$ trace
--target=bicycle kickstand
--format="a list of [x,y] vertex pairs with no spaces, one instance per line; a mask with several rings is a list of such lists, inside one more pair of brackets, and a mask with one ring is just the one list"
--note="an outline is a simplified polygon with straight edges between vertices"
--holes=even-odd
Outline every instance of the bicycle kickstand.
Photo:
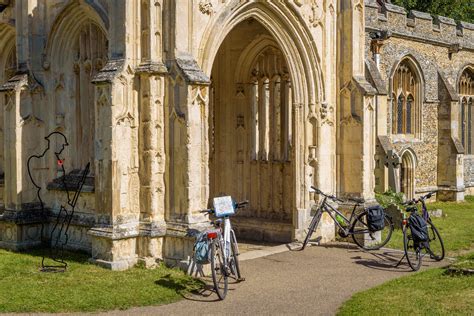
[[395,268],[399,266],[402,262],[405,257],[406,259],[406,254],[403,255],[403,256],[395,266],[394,265]]

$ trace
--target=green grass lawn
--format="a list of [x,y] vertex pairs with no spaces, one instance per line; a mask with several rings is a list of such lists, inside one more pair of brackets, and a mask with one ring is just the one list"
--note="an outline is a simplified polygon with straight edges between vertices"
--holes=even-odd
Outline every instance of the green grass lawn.
[[[458,274],[449,274],[444,268],[438,268],[416,273],[390,281],[377,287],[356,294],[340,308],[338,315],[404,315],[408,314],[421,315],[474,315],[474,276],[469,276]],[[443,218],[434,218],[433,221],[444,241],[447,256],[459,256],[456,265],[461,268],[472,268],[474,264],[474,197],[468,196],[464,203],[433,203],[428,205],[428,209],[443,209]],[[388,246],[394,248],[403,249],[402,235],[400,230],[396,230]]]
[[474,311],[474,276],[452,276],[446,275],[444,269],[433,269],[390,281],[382,285],[354,295],[349,301],[345,303],[339,311],[338,315],[451,315],[455,314],[460,315],[472,315]]
[[177,269],[169,269],[163,266],[156,269],[135,268],[122,272],[107,270],[87,262],[88,255],[73,253],[69,253],[66,259],[69,265],[67,272],[63,273],[44,273],[39,271],[41,259],[40,252],[36,251],[28,254],[21,254],[0,250],[0,312],[65,312],[94,311],[118,309],[125,309],[135,306],[157,305],[174,302],[181,299],[183,294],[201,287],[200,283],[192,279]]

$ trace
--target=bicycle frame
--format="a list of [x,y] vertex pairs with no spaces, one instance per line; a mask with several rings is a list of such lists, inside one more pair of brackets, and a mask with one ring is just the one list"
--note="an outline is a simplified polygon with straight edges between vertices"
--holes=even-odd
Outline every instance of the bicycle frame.
[[[327,202],[327,197],[325,197],[322,202],[319,208],[320,209],[324,212],[328,213],[338,227],[344,231],[348,230],[352,222],[355,217],[355,212],[359,204],[355,204],[350,217],[349,219],[343,214],[335,208],[329,204]],[[332,211],[343,218],[347,225],[347,227],[343,227],[337,220],[336,218],[331,211]]]
[[[229,216],[227,216],[222,219],[224,220],[220,222],[219,226],[220,230],[218,238],[219,245],[223,251],[223,257],[224,255],[223,261],[226,267],[227,268],[229,260],[230,260],[231,252],[231,224]],[[223,225],[225,227],[222,227],[222,223]]]

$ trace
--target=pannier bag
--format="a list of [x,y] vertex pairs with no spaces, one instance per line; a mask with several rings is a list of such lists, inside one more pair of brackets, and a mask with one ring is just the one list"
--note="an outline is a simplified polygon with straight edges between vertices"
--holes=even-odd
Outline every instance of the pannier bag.
[[369,231],[373,232],[378,231],[383,229],[385,225],[384,219],[385,215],[384,209],[380,206],[378,204],[377,206],[373,206],[368,208],[367,211],[367,225],[369,229]]
[[414,243],[418,243],[427,242],[429,238],[428,237],[428,232],[427,223],[424,218],[420,215],[416,213],[412,213],[408,220],[408,221]]
[[194,261],[199,264],[206,264],[210,263],[210,247],[207,236],[207,232],[202,232],[197,238],[194,247]]

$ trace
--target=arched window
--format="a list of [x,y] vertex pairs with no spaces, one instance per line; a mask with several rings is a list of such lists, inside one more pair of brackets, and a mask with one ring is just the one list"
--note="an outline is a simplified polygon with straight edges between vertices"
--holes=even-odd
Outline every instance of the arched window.
[[291,138],[291,121],[290,117],[291,99],[291,84],[285,60],[280,50],[273,47],[269,47],[260,53],[254,63],[252,68],[250,81],[251,83],[251,91],[252,121],[254,125],[251,127],[252,133],[252,143],[251,156],[253,160],[258,160],[265,161],[269,160],[276,161],[288,161]]
[[6,81],[10,79],[15,74],[17,66],[16,55],[16,49],[17,48],[13,47],[10,52],[7,58],[4,71],[3,80]]
[[94,125],[95,116],[94,109],[94,86],[91,82],[94,75],[105,65],[107,58],[107,39],[101,29],[94,22],[89,22],[82,25],[73,50],[75,61],[71,66],[75,76],[75,111],[74,115],[75,119],[75,151],[77,154],[75,163],[77,168],[82,168],[89,162],[94,162]]
[[[66,15],[56,22],[58,26],[50,38],[51,54],[50,58],[55,61],[51,67],[51,74],[54,78],[55,86],[53,98],[55,106],[56,124],[56,129],[65,133],[69,143],[63,154],[71,169],[83,169],[90,161],[91,165],[91,174],[94,174],[94,164],[95,110],[95,88],[91,80],[107,62],[108,54],[108,41],[100,20],[92,16],[85,18],[88,14],[76,8],[67,12],[73,16]],[[81,21],[75,23],[76,19]]]
[[460,105],[460,126],[459,128],[460,138],[465,150],[465,154],[473,154],[474,149],[473,138],[473,124],[474,126],[472,111],[474,96],[474,72],[470,69],[466,69],[463,73],[460,79],[459,85]]
[[[13,47],[6,51],[6,59],[3,59],[0,54],[0,85],[4,83],[10,79],[14,76],[17,69],[16,49],[14,45]],[[0,112],[0,174],[0,178],[4,177],[3,176],[4,170],[4,130],[3,126],[4,120],[3,106],[7,104],[7,97],[5,94],[3,100],[0,99],[0,108],[2,109]],[[1,54],[1,47],[0,52]]]
[[414,66],[410,60],[407,59],[401,62],[394,74],[392,81],[392,133],[419,136],[420,131],[417,127],[422,125],[416,121],[422,118],[419,113],[421,109],[421,88],[419,76],[417,76]]
[[410,151],[406,151],[402,156],[402,164],[400,168],[400,189],[405,195],[406,199],[411,199],[414,197],[415,189],[415,168],[416,160],[413,155]]

